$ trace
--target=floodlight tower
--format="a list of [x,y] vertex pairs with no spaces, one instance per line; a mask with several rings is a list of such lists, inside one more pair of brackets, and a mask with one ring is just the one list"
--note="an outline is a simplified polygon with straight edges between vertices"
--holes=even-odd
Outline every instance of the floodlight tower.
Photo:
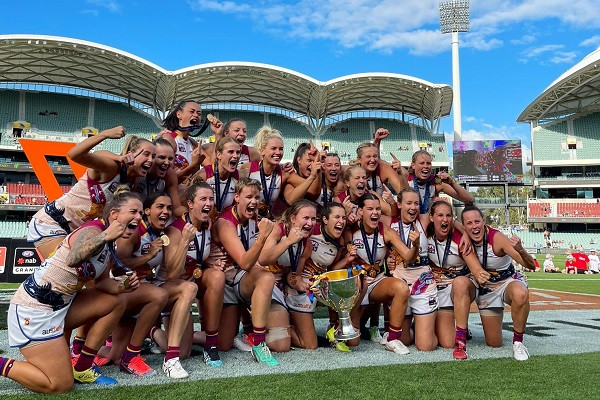
[[448,0],[440,2],[439,6],[440,16],[440,29],[442,34],[451,33],[452,45],[453,106],[454,141],[460,141],[462,137],[461,108],[460,85],[459,50],[459,32],[465,32],[469,31],[469,0]]

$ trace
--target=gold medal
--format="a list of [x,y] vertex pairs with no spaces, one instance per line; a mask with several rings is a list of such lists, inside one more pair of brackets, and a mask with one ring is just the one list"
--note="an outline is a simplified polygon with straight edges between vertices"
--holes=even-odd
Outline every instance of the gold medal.
[[170,240],[168,236],[164,234],[163,233],[160,237],[160,238],[162,242],[165,247],[169,245],[170,244]]
[[368,276],[372,278],[375,278],[377,274],[377,271],[373,268],[368,271]]
[[203,273],[202,269],[198,267],[196,267],[193,272],[193,277],[196,279],[202,278],[201,277]]

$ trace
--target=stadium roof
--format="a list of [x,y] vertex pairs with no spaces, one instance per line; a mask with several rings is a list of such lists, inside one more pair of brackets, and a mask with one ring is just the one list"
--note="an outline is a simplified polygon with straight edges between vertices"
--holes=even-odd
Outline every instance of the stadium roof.
[[144,59],[120,50],[91,42],[61,37],[34,35],[0,35],[0,82],[20,82],[62,85],[97,91],[132,100],[164,113],[181,99],[194,99],[200,103],[244,103],[277,107],[305,115],[314,120],[321,120],[328,116],[359,110],[377,110],[401,112],[417,116],[424,120],[433,122],[450,113],[452,101],[452,89],[447,85],[431,83],[414,77],[389,73],[370,73],[350,75],[323,82],[294,71],[271,65],[246,62],[224,62],[203,64],[174,71],[168,71]]
[[596,111],[600,109],[600,48],[588,55],[559,77],[549,86],[530,104],[526,108],[518,118],[517,122],[539,121],[545,122],[578,113]]

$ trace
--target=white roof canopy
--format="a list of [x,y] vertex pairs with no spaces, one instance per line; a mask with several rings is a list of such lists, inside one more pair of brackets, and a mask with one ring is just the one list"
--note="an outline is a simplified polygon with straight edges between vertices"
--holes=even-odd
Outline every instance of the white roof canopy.
[[203,64],[174,71],[168,71],[144,59],[117,49],[86,41],[52,36],[28,35],[0,35],[0,82],[20,82],[62,85],[97,91],[125,98],[150,107],[159,112],[166,112],[181,99],[193,99],[200,103],[245,103],[276,107],[305,115],[313,120],[322,121],[327,116],[359,110],[377,110],[407,113],[419,117],[434,127],[441,117],[449,115],[452,102],[452,89],[447,85],[431,83],[414,77],[389,73],[370,73],[350,75],[323,82],[294,71],[271,65],[247,62],[224,62]]
[[549,86],[530,104],[526,108],[518,118],[517,122],[537,121],[546,122],[574,114],[596,111],[600,110],[600,49],[597,49],[564,73]]

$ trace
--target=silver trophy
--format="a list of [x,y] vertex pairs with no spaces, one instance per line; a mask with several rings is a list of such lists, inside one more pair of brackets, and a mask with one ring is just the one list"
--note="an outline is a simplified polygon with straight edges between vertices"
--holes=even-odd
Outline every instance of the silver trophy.
[[335,336],[336,340],[348,340],[356,338],[361,335],[353,326],[350,319],[350,312],[355,305],[359,297],[360,291],[360,276],[358,275],[348,277],[348,270],[341,270],[331,271],[320,275],[313,286],[313,292],[318,300],[338,313],[339,319],[339,326],[336,331]]

